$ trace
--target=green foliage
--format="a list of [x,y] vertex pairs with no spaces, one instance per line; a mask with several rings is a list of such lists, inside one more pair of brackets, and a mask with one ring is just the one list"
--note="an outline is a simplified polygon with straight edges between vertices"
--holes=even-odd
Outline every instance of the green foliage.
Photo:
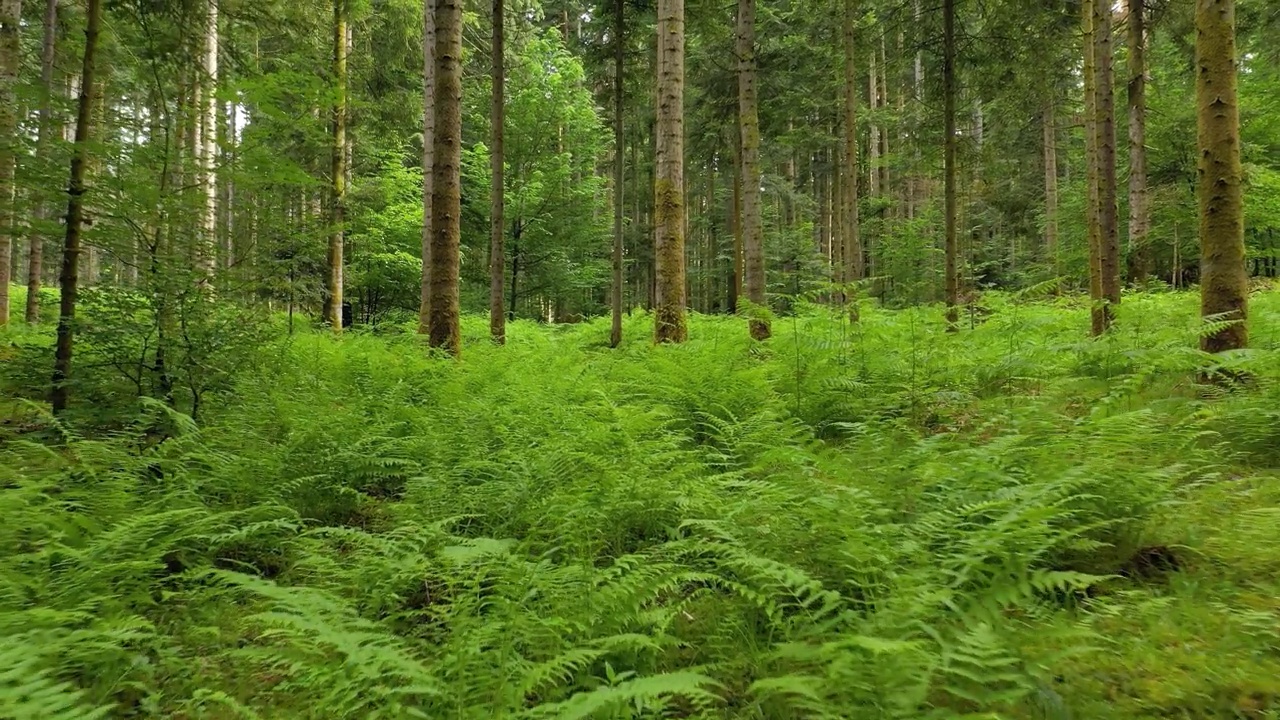
[[[748,341],[739,320],[696,318],[687,345],[602,351],[603,323],[550,331],[516,321],[503,349],[486,342],[484,318],[466,318],[466,363],[428,357],[412,336],[306,334],[271,341],[265,351],[279,358],[208,396],[202,426],[154,400],[106,437],[86,437],[33,406],[5,410],[19,422],[0,428],[0,659],[0,713],[8,717],[266,717],[785,718],[1138,717],[1153,711],[1229,718],[1236,708],[1274,708],[1280,647],[1274,629],[1277,436],[1276,304],[1270,294],[1255,302],[1257,350],[1221,360],[1197,353],[1194,299],[1176,294],[1127,297],[1116,332],[1099,342],[1079,339],[1087,307],[1070,301],[1036,302],[1028,296],[987,296],[991,316],[956,336],[944,333],[938,308],[883,312],[864,304],[858,325],[814,307],[774,322],[775,338],[762,348]],[[1193,380],[1222,362],[1252,385],[1206,393]],[[118,302],[94,306],[93,324],[129,313]],[[1174,677],[1158,654],[1168,642],[1180,646]],[[646,316],[628,319],[626,337],[646,337]],[[1109,697],[1112,673],[1125,673],[1124,698]],[[57,448],[25,439],[33,433],[59,436]]]

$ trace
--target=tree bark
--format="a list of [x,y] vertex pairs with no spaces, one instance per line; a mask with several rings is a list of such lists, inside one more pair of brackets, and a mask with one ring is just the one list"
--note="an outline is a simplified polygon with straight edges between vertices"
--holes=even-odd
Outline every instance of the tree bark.
[[60,280],[61,298],[51,396],[52,410],[56,415],[66,410],[69,397],[68,382],[71,376],[78,283],[78,262],[81,246],[80,237],[84,216],[84,202],[87,191],[85,180],[85,169],[88,162],[96,70],[96,54],[101,22],[101,0],[86,0],[86,23],[80,93],[68,191],[69,196]]
[[1119,236],[1117,201],[1118,188],[1116,166],[1117,141],[1114,104],[1114,80],[1112,26],[1112,4],[1110,0],[1094,0],[1095,36],[1096,47],[1095,66],[1097,77],[1097,148],[1099,168],[1099,250],[1102,290],[1104,329],[1108,329],[1113,322],[1115,309],[1120,303]]
[[743,247],[744,243],[742,221],[742,147],[740,130],[735,128],[732,142],[734,153],[733,183],[731,217],[733,240],[731,270],[731,281],[729,289],[729,314],[736,314],[742,294],[744,269],[743,264]]
[[881,129],[876,120],[876,114],[879,109],[878,68],[878,53],[873,47],[869,55],[868,80],[868,107],[871,121],[869,131],[868,154],[868,167],[869,193],[872,198],[878,197],[882,194],[880,169],[881,135]]
[[1103,302],[1103,291],[1101,261],[1100,180],[1100,170],[1098,152],[1097,105],[1098,107],[1094,0],[1082,1],[1083,48],[1083,87],[1086,167],[1086,237],[1089,250],[1089,285],[1091,304],[1091,334],[1098,337],[1105,331],[1107,323]]
[[434,0],[436,28],[435,65],[435,93],[436,107],[433,166],[431,273],[429,282],[431,293],[428,335],[431,347],[442,348],[457,358],[461,350],[459,297],[458,293],[461,221],[460,171],[462,131],[462,0]]
[[687,338],[685,244],[684,230],[685,214],[683,150],[684,142],[684,0],[658,0],[658,31],[657,132],[655,192],[655,342],[682,343]]
[[611,305],[612,315],[610,347],[617,348],[622,340],[624,225],[625,135],[624,115],[625,101],[624,65],[625,55],[625,0],[616,0],[614,6],[614,159],[614,208],[613,229]]
[[334,0],[333,71],[336,93],[333,113],[331,147],[330,227],[328,261],[329,312],[328,317],[332,330],[340,335],[344,321],[344,238],[346,179],[347,71],[347,46],[348,0]]
[[1149,240],[1150,222],[1150,206],[1147,175],[1147,158],[1145,145],[1146,123],[1146,84],[1147,68],[1146,57],[1147,35],[1144,0],[1128,0],[1129,15],[1128,24],[1128,67],[1129,153],[1130,159],[1129,186],[1129,278],[1132,283],[1139,284],[1144,282],[1151,271]]
[[1045,216],[1044,239],[1045,254],[1050,264],[1052,274],[1056,278],[1059,274],[1058,243],[1058,163],[1056,109],[1056,98],[1050,89],[1042,115],[1043,140],[1042,144],[1044,179]]
[[947,332],[957,332],[959,296],[957,205],[957,174],[956,97],[957,93],[955,71],[956,54],[955,35],[955,0],[944,0],[943,9],[944,37],[943,79],[944,89],[944,170],[945,238],[945,295]]
[[[889,196],[892,191],[889,157],[891,150],[889,126],[885,124],[880,127],[880,139],[879,156],[881,160],[879,168],[880,184],[883,194]],[[878,108],[889,108],[888,71],[889,64],[887,59],[886,38],[883,30],[880,35],[880,56],[878,92]],[[870,274],[874,275],[874,268]]]
[[855,56],[855,24],[856,0],[844,0],[842,26],[845,91],[843,105],[843,124],[844,162],[842,176],[842,264],[841,283],[860,281],[864,275],[863,253],[859,223],[857,102],[858,98],[857,84],[858,80]]
[[433,171],[435,122],[435,13],[434,0],[425,0],[424,9],[423,58],[424,62],[423,148],[422,167],[423,183],[422,260],[421,285],[418,333],[424,335],[429,333],[430,302],[431,294],[430,278],[431,274]]
[[197,121],[200,128],[200,139],[197,146],[198,171],[203,197],[200,226],[200,240],[197,255],[204,283],[210,284],[216,269],[217,243],[217,178],[216,171],[218,142],[218,103],[216,97],[219,77],[218,56],[218,9],[217,0],[206,0],[206,13],[201,62],[201,78],[200,117]]
[[1219,352],[1247,347],[1248,281],[1245,265],[1242,176],[1237,88],[1237,51],[1235,39],[1235,0],[1197,0],[1195,16],[1196,34],[1196,93],[1199,157],[1197,191],[1201,248],[1201,314],[1205,319],[1237,321],[1219,331],[1202,337],[1201,348],[1207,352]]
[[[42,161],[48,160],[52,135],[54,129],[52,107],[54,63],[55,59],[58,21],[58,0],[46,0],[43,22],[43,34],[41,58],[40,114],[36,156]],[[40,292],[43,270],[43,251],[44,239],[41,232],[33,232],[29,238],[27,293],[25,312],[25,321],[30,324],[38,323],[40,318]],[[39,211],[42,218],[50,220],[53,212],[46,198],[41,198]]]
[[770,325],[763,311],[766,305],[766,279],[760,199],[760,134],[758,113],[757,76],[754,42],[755,36],[755,0],[738,0],[737,33],[739,120],[742,154],[742,214],[747,293],[748,300],[754,305],[749,323],[749,332],[755,340],[766,340],[772,335]]
[[815,183],[817,198],[818,219],[816,224],[817,228],[818,248],[822,263],[822,277],[829,278],[831,263],[831,192],[829,150],[820,150],[817,156],[819,163],[815,173]]
[[10,315],[9,294],[12,258],[15,189],[14,182],[17,149],[16,145],[18,116],[16,90],[17,77],[21,60],[20,49],[21,0],[0,0],[0,326],[7,325]]
[[491,239],[489,268],[490,272],[490,332],[492,341],[500,345],[505,343],[504,282],[505,261],[504,256],[504,117],[504,0],[492,0],[492,82],[491,131],[492,137],[491,160]]

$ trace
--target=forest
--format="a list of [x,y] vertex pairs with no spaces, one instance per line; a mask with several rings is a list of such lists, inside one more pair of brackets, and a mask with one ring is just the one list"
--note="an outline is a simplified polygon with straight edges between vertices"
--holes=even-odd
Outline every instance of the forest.
[[0,0],[0,720],[356,718],[557,719],[1280,720],[1280,2],[1261,0]]

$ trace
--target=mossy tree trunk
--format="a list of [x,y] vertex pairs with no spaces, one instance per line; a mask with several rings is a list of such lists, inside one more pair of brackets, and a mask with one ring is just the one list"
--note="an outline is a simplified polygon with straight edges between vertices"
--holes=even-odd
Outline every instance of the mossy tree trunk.
[[1197,0],[1195,17],[1196,33],[1196,91],[1199,158],[1197,189],[1201,251],[1201,313],[1207,319],[1237,321],[1216,332],[1202,337],[1201,348],[1208,352],[1218,352],[1246,347],[1248,339],[1247,325],[1248,279],[1245,264],[1243,208],[1236,56],[1234,0]]

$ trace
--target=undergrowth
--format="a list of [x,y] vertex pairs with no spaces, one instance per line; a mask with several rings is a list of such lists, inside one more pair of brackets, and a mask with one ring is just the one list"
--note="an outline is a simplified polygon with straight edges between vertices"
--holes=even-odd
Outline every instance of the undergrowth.
[[[696,317],[686,346],[652,348],[645,316],[629,317],[622,349],[606,350],[607,322],[555,328],[514,323],[507,348],[489,347],[482,318],[469,319],[462,362],[430,356],[411,334],[281,335],[226,392],[206,400],[200,424],[159,402],[103,404],[60,425],[50,419],[26,373],[48,330],[12,332],[6,350],[4,425],[0,430],[0,718],[1003,718],[1280,718],[1280,301],[1273,292],[1254,299],[1254,350],[1219,359],[1198,353],[1194,298],[1176,295],[1127,296],[1116,332],[1097,342],[1081,337],[1088,309],[1076,299],[990,298],[991,316],[956,335],[944,334],[936,308],[888,312],[865,306],[858,324],[816,307],[775,322],[775,339],[753,346],[740,320]],[[1243,381],[1227,387],[1196,382],[1223,365]]]

